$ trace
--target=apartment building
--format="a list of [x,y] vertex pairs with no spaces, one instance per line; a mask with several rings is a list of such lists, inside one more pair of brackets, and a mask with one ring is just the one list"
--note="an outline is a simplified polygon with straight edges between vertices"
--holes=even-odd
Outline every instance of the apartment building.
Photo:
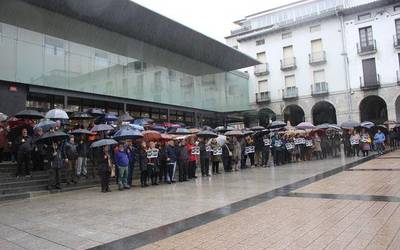
[[349,119],[382,123],[387,120],[400,120],[400,103],[399,70],[400,6],[398,1],[384,0],[373,1],[369,0],[305,0],[253,14],[235,22],[240,27],[232,32],[226,39],[227,44],[249,55],[257,58],[262,64],[245,69],[250,75],[249,98],[251,105],[255,111],[250,114],[248,120],[251,124],[258,123],[264,125],[277,118],[290,121],[293,126],[305,120],[316,124],[329,123],[339,123]]

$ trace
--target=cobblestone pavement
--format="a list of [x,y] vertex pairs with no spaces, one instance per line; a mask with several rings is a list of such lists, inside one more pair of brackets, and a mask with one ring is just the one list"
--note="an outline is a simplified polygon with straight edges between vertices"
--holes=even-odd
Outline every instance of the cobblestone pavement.
[[275,198],[206,224],[145,246],[140,249],[288,249],[400,249],[400,170],[400,152],[396,151],[377,159],[366,162],[348,171],[344,171],[293,191],[288,195]]
[[[256,168],[209,177],[199,178],[195,181],[145,188],[134,187],[130,190],[121,192],[101,193],[98,188],[41,196],[33,199],[0,204],[0,249],[84,249],[101,245],[103,249],[116,248],[123,245],[104,245],[105,243],[136,239],[135,236],[147,230],[154,229],[189,218],[262,194],[283,186],[323,173],[360,159],[356,158],[344,159],[343,157],[321,161],[302,162],[275,168]],[[277,234],[282,238],[282,242],[288,241],[281,232],[291,233],[290,225],[308,229],[325,219],[334,220],[328,216],[342,210],[353,211],[357,205],[368,210],[378,209],[377,213],[382,210],[382,216],[390,216],[397,211],[392,203],[371,201],[367,202],[342,200],[328,200],[309,198],[280,197],[247,209],[235,213],[229,209],[223,212],[230,215],[219,220],[210,219],[211,223],[189,230],[170,238],[146,247],[151,248],[165,245],[167,249],[178,244],[180,248],[200,247],[204,243],[203,247],[223,246],[227,247],[256,246],[255,242],[261,243],[264,236]],[[375,171],[380,181],[395,181],[395,178]],[[328,186],[314,187],[313,192],[331,191]],[[366,178],[370,181],[374,176],[359,177],[358,186]],[[365,172],[348,171],[342,174],[361,174]],[[170,229],[162,228],[159,232],[168,233]],[[389,193],[394,195],[398,193],[394,187]],[[307,216],[312,214],[315,219],[304,220]],[[284,243],[270,241],[270,245],[277,244],[284,245]],[[373,188],[379,194],[386,194],[379,191]],[[297,243],[305,245],[304,241]],[[337,190],[344,190],[341,186]],[[308,222],[313,222],[310,226]]]

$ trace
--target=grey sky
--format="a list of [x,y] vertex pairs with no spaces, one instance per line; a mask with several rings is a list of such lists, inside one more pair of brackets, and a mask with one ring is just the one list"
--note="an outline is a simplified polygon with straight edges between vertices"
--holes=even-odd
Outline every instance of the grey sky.
[[222,42],[224,42],[224,37],[228,35],[231,29],[236,26],[231,22],[242,18],[247,15],[296,1],[297,0],[248,0],[244,1],[224,0],[202,0],[200,1],[190,0],[132,0],[139,4],[187,26],[206,35]]

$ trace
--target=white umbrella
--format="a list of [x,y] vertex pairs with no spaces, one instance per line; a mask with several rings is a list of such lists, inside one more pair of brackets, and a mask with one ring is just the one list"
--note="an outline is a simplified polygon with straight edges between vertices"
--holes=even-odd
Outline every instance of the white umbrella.
[[69,118],[66,112],[60,109],[54,109],[47,112],[45,118],[49,119],[53,119],[68,120]]

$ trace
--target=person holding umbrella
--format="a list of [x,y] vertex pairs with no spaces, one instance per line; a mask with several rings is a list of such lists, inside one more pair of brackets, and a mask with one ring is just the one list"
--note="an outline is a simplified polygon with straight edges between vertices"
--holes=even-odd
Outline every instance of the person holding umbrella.
[[76,165],[78,157],[78,146],[75,142],[75,138],[74,135],[69,135],[69,140],[65,142],[63,149],[63,156],[65,160],[66,168],[66,181],[68,186],[71,183],[75,184],[77,183],[76,178]]
[[186,146],[187,149],[189,154],[189,171],[188,169],[189,175],[189,179],[193,179],[197,178],[196,173],[196,167],[197,169],[196,163],[197,159],[197,155],[193,154],[193,150],[196,146],[193,138],[191,137],[188,139],[189,141]]
[[[176,167],[177,159],[178,153],[177,155],[177,150],[175,147],[175,143],[173,140],[169,140],[165,150],[167,166],[167,183],[169,183],[170,184],[174,182],[173,178],[174,176],[174,171]],[[190,177],[190,172],[189,174],[189,179]]]
[[232,171],[239,171],[240,169],[240,164],[242,155],[242,151],[241,146],[237,138],[238,137],[233,137],[233,148],[232,167]]
[[31,156],[33,165],[33,169],[34,171],[43,170],[44,168],[44,159],[46,155],[46,145],[41,143],[37,143],[37,140],[44,134],[42,128],[39,128],[35,129],[33,140],[33,150]]
[[371,139],[369,133],[367,133],[365,128],[362,128],[361,134],[360,137],[360,144],[362,152],[364,157],[367,156],[368,156],[370,149],[371,151],[371,145],[370,147],[371,141]]
[[127,152],[125,150],[124,144],[123,142],[119,142],[118,147],[114,154],[115,163],[117,168],[118,168],[118,182],[119,190],[121,191],[125,189],[130,189],[130,187],[127,182],[128,175],[129,159]]
[[209,172],[209,168],[210,154],[206,147],[207,147],[205,138],[199,137],[200,158],[200,160],[201,172],[203,177],[208,176],[210,176]]
[[137,149],[134,145],[132,140],[127,140],[126,143],[126,149],[125,149],[128,155],[129,160],[128,179],[128,185],[131,186],[132,186],[132,182],[134,167],[137,153]]
[[88,149],[88,144],[84,136],[85,135],[80,135],[77,147],[78,155],[78,157],[76,163],[76,174],[79,179],[82,176],[86,178],[87,180],[87,162],[89,147]]
[[101,179],[101,192],[105,193],[106,192],[111,192],[109,185],[111,173],[112,171],[112,162],[110,154],[110,146],[105,144],[100,152],[100,155],[97,162],[98,164],[98,168]]
[[178,164],[179,178],[179,182],[182,182],[187,181],[188,175],[188,168],[189,156],[188,151],[186,147],[186,140],[182,140],[179,142],[178,149]]
[[[155,143],[152,141],[150,141],[149,144],[147,151],[148,154],[147,155],[148,160],[147,163],[147,169],[148,169],[152,185],[158,185],[157,180],[158,180],[159,168],[159,153],[157,148],[156,150]],[[150,155],[149,153],[150,150]]]
[[375,144],[379,155],[383,155],[384,149],[384,143],[386,139],[385,135],[379,128],[374,136],[374,142]]
[[5,127],[1,121],[0,124],[0,163],[2,163],[4,157],[4,151],[7,145],[7,131]]
[[212,150],[212,158],[211,156],[212,162],[212,174],[220,174],[219,169],[219,164],[222,160],[221,156],[222,154],[222,149],[215,138],[214,137],[211,141],[210,145]]
[[21,177],[23,176],[30,177],[30,168],[29,164],[31,159],[32,143],[32,139],[28,134],[27,128],[23,128],[19,137],[17,137],[14,144],[15,144],[17,155],[17,160],[18,166],[17,177]]
[[143,142],[139,145],[138,154],[138,159],[140,171],[140,177],[141,187],[148,187],[147,181],[148,177],[148,168],[147,170],[148,165],[148,161],[146,149],[146,143],[145,141],[141,141]]
[[53,142],[51,146],[52,147],[48,147],[48,152],[49,170],[48,168],[49,176],[49,180],[48,189],[50,190],[54,188],[59,189],[61,189],[60,178],[60,172],[64,165],[63,164],[63,160],[61,146],[60,142]]

